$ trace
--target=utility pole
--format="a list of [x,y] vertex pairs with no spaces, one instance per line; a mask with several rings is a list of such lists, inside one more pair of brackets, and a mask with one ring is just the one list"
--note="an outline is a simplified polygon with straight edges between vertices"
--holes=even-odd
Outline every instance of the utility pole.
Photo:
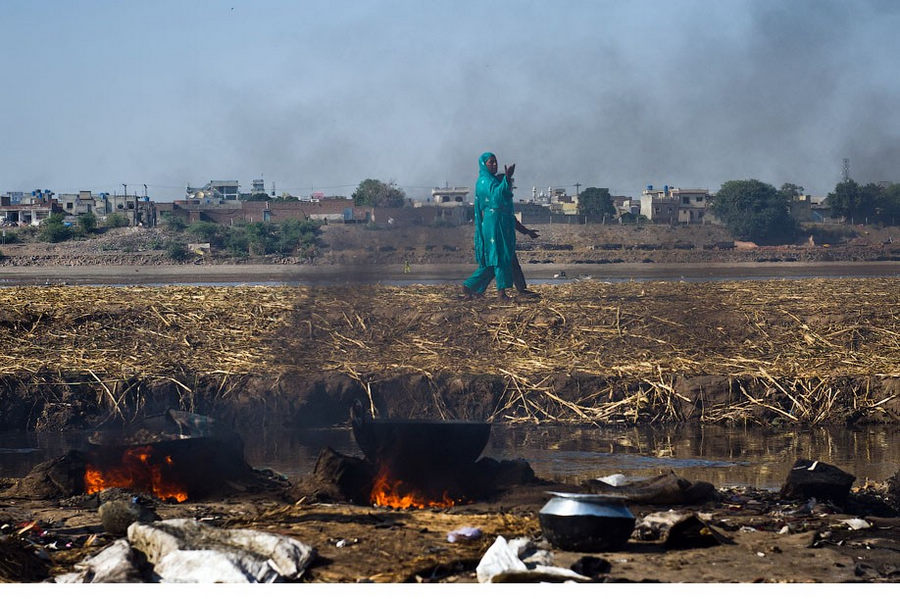
[[[124,195],[124,206],[127,211],[127,204],[128,200],[127,191],[127,184],[123,183]],[[132,217],[133,215],[132,225],[136,225],[136,201],[133,208],[133,212]]]

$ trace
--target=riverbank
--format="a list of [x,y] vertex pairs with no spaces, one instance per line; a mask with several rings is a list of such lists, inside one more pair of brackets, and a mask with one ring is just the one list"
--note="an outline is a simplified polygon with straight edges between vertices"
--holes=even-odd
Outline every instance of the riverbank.
[[[316,249],[301,254],[236,256],[217,246],[198,254],[191,252],[186,260],[175,260],[166,248],[211,241],[199,235],[162,228],[117,228],[84,239],[54,243],[34,242],[33,231],[17,232],[20,242],[0,245],[0,272],[12,272],[33,267],[60,268],[137,268],[175,266],[185,263],[194,265],[283,266],[287,265],[353,268],[410,266],[414,269],[439,265],[473,265],[472,243],[473,229],[471,225],[437,227],[417,225],[376,228],[353,224],[323,225]],[[900,263],[900,227],[871,227],[841,224],[809,225],[794,245],[757,247],[737,240],[723,227],[714,225],[677,226],[645,224],[640,226],[611,224],[564,225],[528,224],[539,233],[538,239],[519,238],[517,253],[524,268],[583,265],[698,264],[707,263],[728,264],[755,263],[772,264],[845,262],[850,263]]]
[[227,422],[327,426],[346,422],[351,404],[359,401],[381,416],[479,420],[613,424],[681,422],[816,424],[858,422],[896,422],[900,416],[900,326],[896,309],[896,279],[890,278],[609,283],[589,280],[562,285],[536,285],[539,297],[502,304],[488,297],[462,302],[451,285],[367,286],[158,286],[101,287],[49,285],[0,288],[0,341],[8,352],[0,373],[0,420],[8,430],[71,430],[130,421],[143,415],[173,408],[211,414]]
[[[123,265],[107,264],[92,266],[26,266],[14,268],[0,268],[0,286],[22,285],[112,285],[217,284],[265,284],[294,283],[308,285],[346,285],[369,284],[408,285],[418,283],[452,283],[464,280],[473,270],[472,264],[434,264],[410,266],[408,270],[404,264],[326,265],[288,264],[245,264]],[[635,263],[596,264],[580,263],[524,264],[523,269],[527,280],[561,283],[588,278],[612,282],[627,281],[680,280],[695,281],[786,278],[791,279],[826,277],[900,277],[900,261],[894,262],[831,262]]]

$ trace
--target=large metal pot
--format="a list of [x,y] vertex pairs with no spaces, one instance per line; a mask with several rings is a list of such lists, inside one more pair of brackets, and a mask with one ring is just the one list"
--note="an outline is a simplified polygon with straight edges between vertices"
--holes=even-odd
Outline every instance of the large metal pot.
[[618,549],[625,545],[635,526],[635,518],[622,501],[600,495],[551,492],[552,497],[539,512],[539,519],[544,535],[551,544],[563,550],[594,552]]
[[368,460],[375,464],[388,466],[395,470],[408,470],[414,472],[450,470],[471,465],[477,460],[487,443],[491,427],[490,423],[462,421],[443,421],[388,419],[373,419],[351,418],[354,438]]

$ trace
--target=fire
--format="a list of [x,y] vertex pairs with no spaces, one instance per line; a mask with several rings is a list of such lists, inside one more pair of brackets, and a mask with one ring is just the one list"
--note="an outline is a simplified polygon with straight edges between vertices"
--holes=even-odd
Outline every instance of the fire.
[[102,469],[90,464],[86,465],[84,480],[86,493],[93,493],[114,487],[149,492],[164,500],[173,499],[179,503],[188,500],[188,495],[183,486],[176,481],[172,473],[173,459],[167,455],[160,460],[155,457],[151,446],[141,446],[128,449],[123,453],[121,464]]
[[410,488],[406,482],[398,479],[392,479],[390,472],[382,466],[374,481],[370,497],[370,501],[377,506],[389,507],[403,509],[408,508],[449,507],[455,505],[457,501],[452,499],[445,490],[439,500],[429,498],[419,491]]

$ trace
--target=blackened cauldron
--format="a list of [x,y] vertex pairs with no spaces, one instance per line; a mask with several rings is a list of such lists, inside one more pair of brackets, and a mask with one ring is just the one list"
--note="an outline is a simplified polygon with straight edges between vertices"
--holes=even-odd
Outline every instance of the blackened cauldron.
[[491,423],[463,421],[442,421],[395,419],[366,419],[354,417],[351,421],[355,440],[369,462],[390,468],[396,472],[402,471],[421,472],[450,471],[472,465],[480,456],[490,437]]

